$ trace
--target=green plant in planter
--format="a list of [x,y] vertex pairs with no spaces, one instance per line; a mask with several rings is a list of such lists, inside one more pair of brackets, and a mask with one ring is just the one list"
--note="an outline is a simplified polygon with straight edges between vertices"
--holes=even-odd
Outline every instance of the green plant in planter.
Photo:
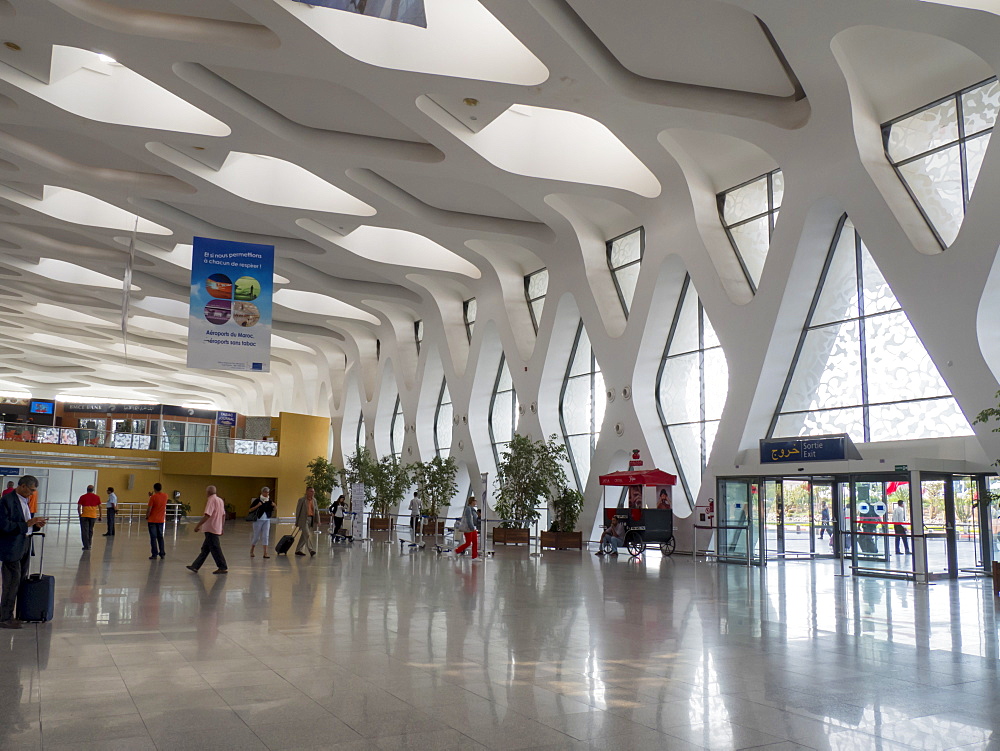
[[495,510],[500,519],[507,520],[500,524],[505,528],[529,526],[537,520],[540,514],[536,506],[549,503],[554,494],[566,485],[567,477],[565,470],[567,455],[565,446],[554,433],[548,440],[534,441],[528,437],[515,433],[510,443],[501,455],[497,470],[495,498]]
[[[351,485],[361,483],[365,488],[365,506],[373,504],[375,497],[375,475],[377,471],[378,463],[366,448],[358,448],[353,456],[348,458],[347,465],[342,471],[345,494],[349,496]],[[359,513],[362,509],[351,509]]]
[[561,493],[553,499],[554,517],[551,532],[574,532],[579,517],[582,512],[584,504],[584,495],[576,490],[565,486]]
[[436,456],[429,461],[411,465],[413,482],[416,486],[418,495],[422,503],[421,511],[428,516],[432,525],[437,519],[441,509],[448,506],[457,493],[458,487],[456,480],[457,472],[457,463],[453,457],[444,458]]
[[406,492],[412,484],[410,477],[411,472],[410,465],[403,465],[392,455],[382,456],[374,467],[372,480],[374,487],[374,499],[372,503],[372,516],[377,517],[387,517],[393,507],[402,502]]
[[320,455],[307,464],[308,473],[304,479],[307,487],[313,487],[315,491],[315,497],[319,508],[324,509],[328,507],[330,503],[332,490],[337,484],[340,470],[333,464]]

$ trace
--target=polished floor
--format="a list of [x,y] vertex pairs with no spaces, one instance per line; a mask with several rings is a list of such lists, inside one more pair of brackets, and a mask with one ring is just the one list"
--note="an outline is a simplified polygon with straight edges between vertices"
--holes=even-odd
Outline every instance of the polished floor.
[[882,749],[1000,748],[997,607],[986,579],[917,586],[909,583],[837,576],[832,562],[777,563],[762,571],[650,554],[646,560],[606,559],[565,551],[533,556],[524,548],[501,548],[494,559],[478,564],[384,542],[331,546],[323,535],[316,558],[248,557],[249,524],[230,523],[223,541],[231,573],[213,577],[210,561],[198,576],[185,570],[201,543],[189,525],[168,526],[167,560],[149,561],[145,528],[125,526],[115,538],[96,537],[93,551],[82,552],[76,527],[51,525],[44,568],[58,579],[54,622],[0,634],[0,749],[426,749]]

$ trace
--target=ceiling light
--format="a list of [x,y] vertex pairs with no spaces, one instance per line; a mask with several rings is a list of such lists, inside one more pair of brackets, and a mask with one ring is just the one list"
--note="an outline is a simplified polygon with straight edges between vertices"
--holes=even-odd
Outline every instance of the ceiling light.
[[57,394],[55,398],[57,401],[93,404],[105,404],[109,403],[127,405],[155,405],[161,402],[146,400],[133,400],[114,397],[100,397],[72,394]]
[[6,398],[27,399],[32,397],[31,392],[10,391],[0,391],[0,398]]
[[114,58],[108,55],[102,53],[98,53],[98,59],[102,62],[106,64],[118,64],[118,61]]

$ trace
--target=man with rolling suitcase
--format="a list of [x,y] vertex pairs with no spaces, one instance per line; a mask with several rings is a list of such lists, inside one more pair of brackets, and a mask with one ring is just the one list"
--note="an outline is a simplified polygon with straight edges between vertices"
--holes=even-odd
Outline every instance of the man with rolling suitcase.
[[37,490],[38,482],[34,476],[26,475],[20,478],[15,489],[0,497],[0,570],[2,574],[2,594],[0,598],[0,627],[10,629],[21,628],[21,622],[15,618],[15,606],[22,581],[27,577],[31,548],[31,535],[46,525],[45,517],[32,517],[28,506],[31,493]]

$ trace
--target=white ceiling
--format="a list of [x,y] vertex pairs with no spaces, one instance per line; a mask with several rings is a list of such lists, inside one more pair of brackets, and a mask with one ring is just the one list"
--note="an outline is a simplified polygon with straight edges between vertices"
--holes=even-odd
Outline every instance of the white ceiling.
[[[847,106],[845,81],[830,51],[835,34],[855,26],[884,29],[915,5],[904,0],[849,0],[804,6],[799,0],[631,0],[625,3],[567,0],[506,3],[499,0],[428,0],[428,30],[275,0],[0,0],[1,40],[21,48],[0,47],[0,279],[7,293],[1,308],[0,391],[23,388],[48,397],[60,393],[185,403],[201,400],[251,413],[285,409],[330,414],[341,401],[344,365],[375,357],[373,343],[412,335],[412,320],[424,319],[427,338],[461,342],[441,328],[458,324],[453,301],[481,294],[508,275],[579,262],[581,237],[564,215],[569,206],[587,216],[599,233],[618,234],[630,222],[667,222],[661,215],[689,199],[694,164],[714,191],[745,180],[795,154],[824,148],[823,108]],[[195,235],[276,244],[278,289],[308,294],[276,308],[272,373],[253,377],[184,368],[187,262],[169,254]],[[938,88],[972,82],[986,67],[980,58],[948,41],[920,47],[920,31],[951,10],[925,3],[909,31],[849,35],[843,45],[880,98],[879,117],[943,94]],[[242,187],[226,174],[236,155],[272,157],[313,175],[323,200],[270,200],[274,172]],[[99,201],[166,229],[139,232],[128,358],[118,331],[128,235]],[[925,86],[892,63],[898,57],[935,71]],[[51,195],[86,196],[47,212]],[[311,294],[334,298],[310,311]],[[335,405],[318,403],[321,381]],[[120,64],[97,61],[91,52],[109,55]],[[87,220],[66,207],[84,208]]]

